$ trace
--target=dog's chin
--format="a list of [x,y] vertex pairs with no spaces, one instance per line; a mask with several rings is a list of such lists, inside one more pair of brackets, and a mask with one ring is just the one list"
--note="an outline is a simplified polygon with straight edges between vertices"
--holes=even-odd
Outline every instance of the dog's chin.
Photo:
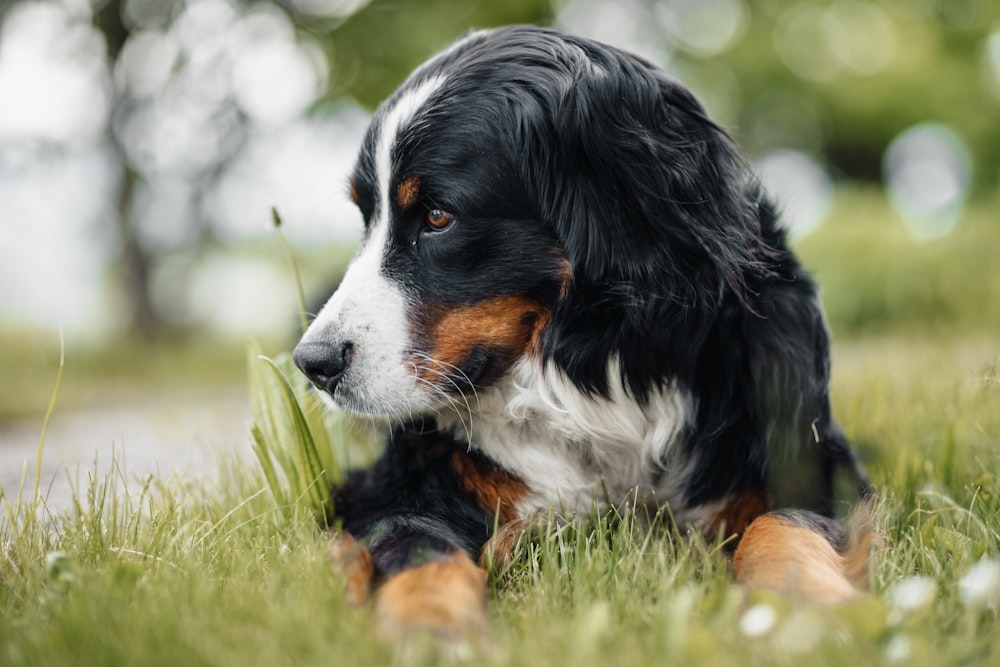
[[371,396],[374,392],[350,385],[341,384],[336,387],[333,394],[324,389],[316,388],[320,398],[326,405],[334,410],[347,413],[359,418],[381,422],[397,422],[435,409],[434,400],[420,392],[413,396],[400,396],[381,398]]
[[347,413],[356,417],[381,421],[393,421],[409,417],[414,414],[413,408],[407,409],[401,406],[396,406],[386,402],[364,401],[358,399],[351,391],[341,391],[339,386],[333,395],[324,389],[317,389],[320,398],[327,406],[334,410]]
[[463,382],[452,379],[446,387],[435,387],[431,390],[417,389],[412,395],[388,397],[383,399],[373,398],[372,393],[362,388],[338,385],[332,394],[328,391],[317,387],[316,391],[323,403],[333,410],[346,413],[359,418],[381,422],[397,422],[421,415],[446,413],[456,410],[466,413],[472,410],[469,397],[477,394],[467,376]]

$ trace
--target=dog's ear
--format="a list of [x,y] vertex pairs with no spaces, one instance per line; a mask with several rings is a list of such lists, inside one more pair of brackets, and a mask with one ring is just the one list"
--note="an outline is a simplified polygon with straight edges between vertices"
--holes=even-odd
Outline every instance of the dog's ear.
[[616,51],[580,48],[567,60],[569,67],[520,127],[527,129],[521,148],[530,154],[522,163],[528,188],[533,188],[542,215],[553,225],[572,266],[575,279],[597,284],[659,285],[670,290],[676,300],[690,306],[693,300],[718,299],[727,287],[739,292],[745,285],[747,274],[760,266],[760,231],[756,198],[743,165],[725,132],[709,120],[691,93],[646,62]]

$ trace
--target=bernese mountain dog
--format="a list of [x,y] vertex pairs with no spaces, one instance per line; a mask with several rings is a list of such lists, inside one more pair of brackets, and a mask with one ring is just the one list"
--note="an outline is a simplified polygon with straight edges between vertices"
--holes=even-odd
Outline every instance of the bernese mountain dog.
[[420,67],[375,111],[348,187],[365,220],[364,240],[340,284],[294,349],[295,363],[336,407],[385,425],[385,450],[371,468],[354,471],[334,491],[333,515],[342,529],[334,547],[355,599],[374,589],[377,618],[387,631],[426,628],[445,634],[485,630],[486,560],[511,546],[537,516],[591,513],[594,507],[627,503],[667,511],[675,524],[730,538],[733,577],[747,587],[766,586],[827,603],[855,596],[867,569],[867,540],[850,536],[835,517],[835,478],[848,471],[860,496],[870,489],[847,439],[831,415],[829,396],[829,337],[816,286],[787,245],[777,211],[723,129],[709,119],[690,91],[655,66],[627,52],[551,29],[522,26],[472,32]]

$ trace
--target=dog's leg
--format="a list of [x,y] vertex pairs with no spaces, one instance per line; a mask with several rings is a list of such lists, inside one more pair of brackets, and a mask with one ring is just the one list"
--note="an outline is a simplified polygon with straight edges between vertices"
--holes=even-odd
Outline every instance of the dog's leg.
[[331,560],[335,568],[345,581],[348,600],[353,604],[361,604],[367,600],[375,588],[376,631],[386,639],[399,639],[414,632],[426,631],[446,640],[471,639],[489,637],[489,629],[486,617],[486,569],[476,566],[464,552],[434,553],[423,564],[406,567],[385,579],[376,578],[373,555],[366,546],[347,533],[339,533],[332,539]]
[[[335,567],[344,578],[349,600],[356,604],[367,601],[373,590],[377,632],[385,638],[398,639],[414,633],[428,632],[446,641],[486,639],[490,636],[486,612],[487,572],[471,560],[469,546],[459,534],[460,528],[443,522],[440,517],[416,515],[401,509],[398,513],[369,522],[357,523],[352,526],[358,537],[345,532],[333,537],[331,556]],[[462,504],[459,497],[453,503]]]
[[483,638],[489,635],[485,606],[487,573],[474,563],[496,527],[518,519],[515,504],[526,491],[521,482],[489,460],[429,428],[396,431],[379,460],[370,469],[355,471],[334,492],[333,515],[345,531],[336,537],[332,556],[345,578],[351,600],[362,601],[374,587],[374,605],[379,631],[395,638],[413,631],[428,631],[446,640]]
[[848,522],[848,533],[834,520],[814,513],[800,510],[783,510],[761,515],[747,527],[733,556],[733,566],[737,582],[751,588],[767,588],[823,603],[838,603],[857,597],[867,585],[869,551],[875,535],[871,511],[867,504],[862,504]]
[[486,612],[486,589],[487,573],[483,568],[476,566],[465,553],[455,552],[449,555],[441,555],[420,566],[405,569],[386,580],[375,594],[376,629],[381,636],[392,639],[403,637],[415,631],[428,631],[447,640],[466,639],[480,639],[490,636]]
[[448,527],[410,516],[396,516],[373,523],[362,541],[345,532],[334,536],[331,547],[331,559],[335,568],[345,581],[348,600],[354,604],[364,603],[373,593],[377,632],[384,638],[396,640],[418,632],[428,632],[446,641],[486,639],[490,636],[486,613],[487,571],[474,563],[466,552],[450,544],[446,537],[451,531]]
[[343,578],[346,584],[348,601],[356,605],[365,602],[369,597],[374,578],[374,565],[371,554],[367,548],[350,535],[346,533],[339,533],[333,537],[330,549],[330,556],[333,566]]

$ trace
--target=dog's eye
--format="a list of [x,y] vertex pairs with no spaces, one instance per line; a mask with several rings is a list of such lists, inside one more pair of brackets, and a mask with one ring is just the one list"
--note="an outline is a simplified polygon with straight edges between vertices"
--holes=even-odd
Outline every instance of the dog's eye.
[[439,209],[432,209],[427,212],[425,220],[429,228],[434,231],[443,231],[447,229],[453,224],[455,219],[453,215]]

